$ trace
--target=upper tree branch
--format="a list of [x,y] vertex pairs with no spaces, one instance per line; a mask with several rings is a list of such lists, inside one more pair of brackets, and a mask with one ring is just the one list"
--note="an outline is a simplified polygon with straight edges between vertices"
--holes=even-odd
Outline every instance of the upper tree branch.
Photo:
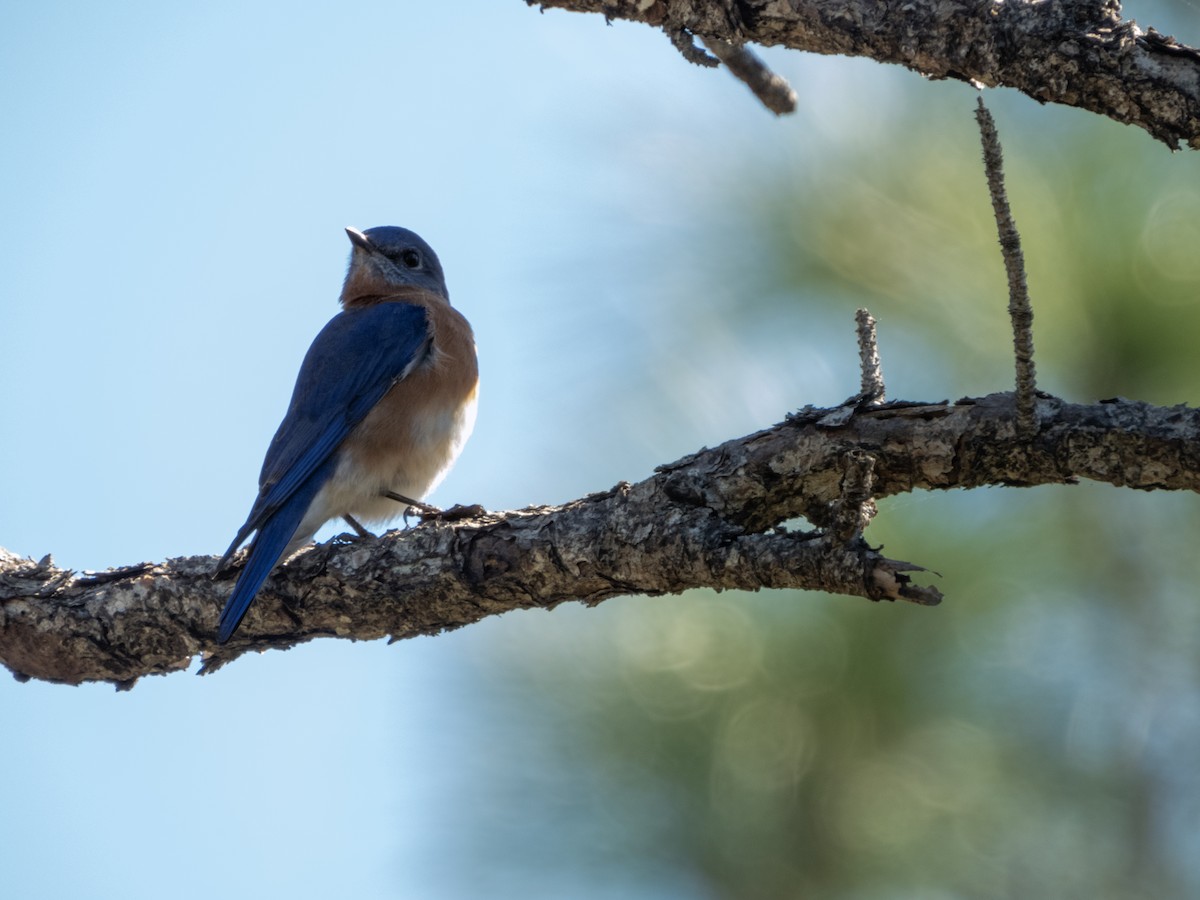
[[[912,584],[907,573],[920,567],[884,558],[857,535],[871,512],[871,499],[913,490],[1061,483],[1087,478],[1138,489],[1200,489],[1200,411],[1123,401],[1080,406],[1048,398],[1038,399],[1038,432],[1030,440],[1018,437],[1013,394],[999,394],[951,405],[899,403],[825,410],[807,408],[780,425],[664,465],[650,478],[558,507],[542,507],[454,522],[434,521],[377,539],[323,545],[302,553],[274,574],[237,635],[225,648],[214,644],[215,621],[231,582],[210,580],[214,557],[194,557],[85,577],[0,552],[0,661],[18,675],[72,683],[95,680],[129,684],[142,675],[183,669],[195,655],[207,652],[210,669],[249,650],[287,646],[324,635],[365,639],[431,634],[516,608],[549,607],[570,599],[593,604],[617,595],[673,593],[700,586],[719,588],[800,587],[884,599],[937,603],[937,590]],[[801,515],[823,530],[787,533],[776,527]]]
[[614,0],[541,0],[540,5],[642,22],[664,28],[670,35],[690,34],[739,46],[748,42],[825,54],[860,56],[904,66],[932,78],[952,78],[984,85],[1013,87],[1040,101],[1076,106],[1142,128],[1174,149],[1181,143],[1200,149],[1200,51],[1123,19],[1117,0],[1058,0],[1044,3],[1027,0],[908,0],[904,3],[885,3],[878,0]]

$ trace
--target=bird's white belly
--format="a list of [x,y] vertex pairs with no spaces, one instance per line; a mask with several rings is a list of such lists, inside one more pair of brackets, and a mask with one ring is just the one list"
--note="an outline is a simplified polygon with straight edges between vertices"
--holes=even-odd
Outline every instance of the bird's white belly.
[[291,553],[307,542],[325,522],[348,514],[365,523],[385,524],[404,512],[404,505],[383,495],[385,490],[419,501],[437,486],[459,456],[474,426],[477,405],[473,398],[457,409],[420,417],[419,421],[409,425],[403,450],[398,440],[395,454],[386,465],[363,466],[353,450],[345,445],[338,452],[338,462],[334,473],[314,498],[287,551]]

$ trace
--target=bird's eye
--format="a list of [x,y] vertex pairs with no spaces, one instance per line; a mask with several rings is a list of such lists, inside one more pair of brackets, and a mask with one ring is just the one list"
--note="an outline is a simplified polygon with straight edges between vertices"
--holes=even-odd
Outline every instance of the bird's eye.
[[421,256],[418,251],[411,249],[407,249],[400,255],[400,260],[404,266],[410,269],[415,269],[420,267],[421,263]]

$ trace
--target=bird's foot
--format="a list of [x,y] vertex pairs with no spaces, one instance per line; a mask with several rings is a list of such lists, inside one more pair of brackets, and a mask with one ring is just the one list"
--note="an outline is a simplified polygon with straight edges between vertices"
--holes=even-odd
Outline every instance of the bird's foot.
[[481,504],[457,504],[447,509],[441,510],[436,509],[431,512],[421,514],[422,521],[458,521],[478,517],[486,514],[487,510]]
[[396,492],[388,490],[383,492],[383,495],[398,502],[406,504],[407,508],[404,514],[405,521],[414,512],[419,515],[421,521],[456,521],[476,517],[486,513],[485,508],[478,504],[464,505],[458,504],[448,509],[444,510],[429,504],[414,500]]

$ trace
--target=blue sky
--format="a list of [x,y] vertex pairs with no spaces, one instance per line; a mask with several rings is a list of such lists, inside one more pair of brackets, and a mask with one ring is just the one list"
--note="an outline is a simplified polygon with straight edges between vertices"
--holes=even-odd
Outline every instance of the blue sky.
[[[0,14],[0,373],[6,386],[0,458],[0,547],[80,570],[223,551],[252,503],[259,466],[309,342],[332,313],[349,249],[342,226],[404,225],[420,232],[440,253],[453,299],[477,330],[483,382],[476,436],[433,500],[505,508],[562,500],[647,475],[656,463],[778,420],[790,406],[838,402],[858,387],[848,310],[844,347],[801,333],[783,356],[763,355],[713,326],[699,355],[657,298],[692,279],[689,240],[720,211],[718,199],[765,164],[798,165],[843,140],[876,138],[909,73],[860,62],[770,53],[802,93],[801,115],[777,121],[724,73],[691,67],[651,29],[503,3],[362,2],[354,4],[8,4]],[[471,704],[472,683],[487,676],[487,646],[545,626],[546,614],[517,614],[451,635],[390,646],[327,642],[240,661],[208,679],[182,674],[144,681],[131,692],[0,681],[0,766],[8,775],[0,826],[3,893],[19,898],[268,896],[455,897],[445,874],[470,865],[453,851],[458,827],[472,812],[466,790],[481,748],[520,737]],[[524,886],[522,896],[567,896],[560,885]],[[713,299],[697,290],[693,309],[700,320]],[[599,880],[585,897],[622,893]]]

